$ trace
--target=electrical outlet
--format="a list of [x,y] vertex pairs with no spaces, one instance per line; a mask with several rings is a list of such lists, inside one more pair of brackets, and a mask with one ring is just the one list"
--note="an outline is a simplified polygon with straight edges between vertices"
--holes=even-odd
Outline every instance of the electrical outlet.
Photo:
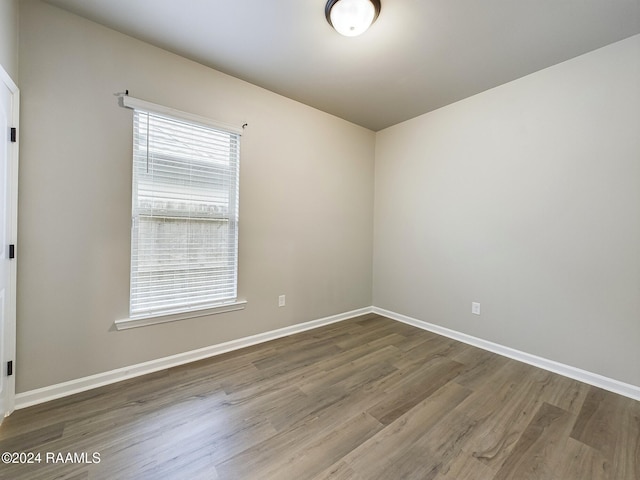
[[285,301],[285,295],[280,295],[278,299],[278,306],[280,307],[284,307],[286,302]]
[[480,315],[480,303],[476,302],[472,302],[472,308],[471,310],[472,314],[479,315]]

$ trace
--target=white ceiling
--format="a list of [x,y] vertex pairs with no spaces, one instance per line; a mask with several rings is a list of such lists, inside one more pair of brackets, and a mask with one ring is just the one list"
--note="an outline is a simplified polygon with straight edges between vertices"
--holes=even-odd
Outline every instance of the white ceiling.
[[352,38],[340,36],[329,26],[324,17],[324,0],[46,0],[50,3],[122,32],[252,83],[376,131],[622,39],[640,33],[640,0],[383,0],[379,19],[363,36]]

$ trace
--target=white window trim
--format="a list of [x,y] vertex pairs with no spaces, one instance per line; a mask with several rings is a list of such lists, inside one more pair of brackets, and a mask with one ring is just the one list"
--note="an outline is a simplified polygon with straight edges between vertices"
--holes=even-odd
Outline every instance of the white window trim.
[[243,310],[247,304],[247,300],[236,300],[236,301],[209,308],[190,311],[185,311],[172,314],[159,315],[148,317],[127,318],[115,321],[114,324],[118,331],[134,328],[171,322],[230,312],[234,311]]
[[[243,310],[247,304],[246,300],[235,299],[235,301],[223,303],[202,308],[194,307],[193,310],[174,313],[159,314],[141,317],[126,318],[114,321],[114,325],[118,331],[145,326],[160,324],[236,311]],[[166,115],[193,123],[220,129],[242,136],[244,126],[239,127],[200,116],[153,103],[125,95],[119,95],[119,106],[126,108],[143,110]]]

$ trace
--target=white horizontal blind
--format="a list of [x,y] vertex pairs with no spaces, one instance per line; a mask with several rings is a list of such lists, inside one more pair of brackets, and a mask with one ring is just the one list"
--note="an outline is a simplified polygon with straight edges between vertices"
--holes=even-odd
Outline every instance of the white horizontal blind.
[[133,202],[130,317],[136,317],[167,314],[207,308],[236,300],[237,282],[239,134],[163,115],[136,109],[134,115]]

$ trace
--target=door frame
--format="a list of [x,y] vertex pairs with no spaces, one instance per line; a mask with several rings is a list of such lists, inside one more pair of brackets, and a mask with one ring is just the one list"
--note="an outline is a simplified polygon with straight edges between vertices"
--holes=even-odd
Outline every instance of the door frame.
[[[1,359],[1,374],[6,376],[6,387],[4,393],[5,417],[14,411],[15,407],[16,349],[16,298],[17,276],[17,248],[16,256],[9,264],[9,295],[6,300],[8,303],[4,328],[4,339],[0,339],[4,344],[4,358]],[[0,80],[8,88],[12,95],[10,124],[17,129],[17,135],[16,142],[11,142],[11,146],[7,165],[8,179],[6,184],[9,191],[7,196],[9,204],[8,209],[9,221],[8,244],[17,245],[18,172],[19,118],[20,93],[18,88],[4,68],[0,64]],[[13,376],[7,376],[7,361],[13,361]],[[0,424],[4,418],[0,413]]]

